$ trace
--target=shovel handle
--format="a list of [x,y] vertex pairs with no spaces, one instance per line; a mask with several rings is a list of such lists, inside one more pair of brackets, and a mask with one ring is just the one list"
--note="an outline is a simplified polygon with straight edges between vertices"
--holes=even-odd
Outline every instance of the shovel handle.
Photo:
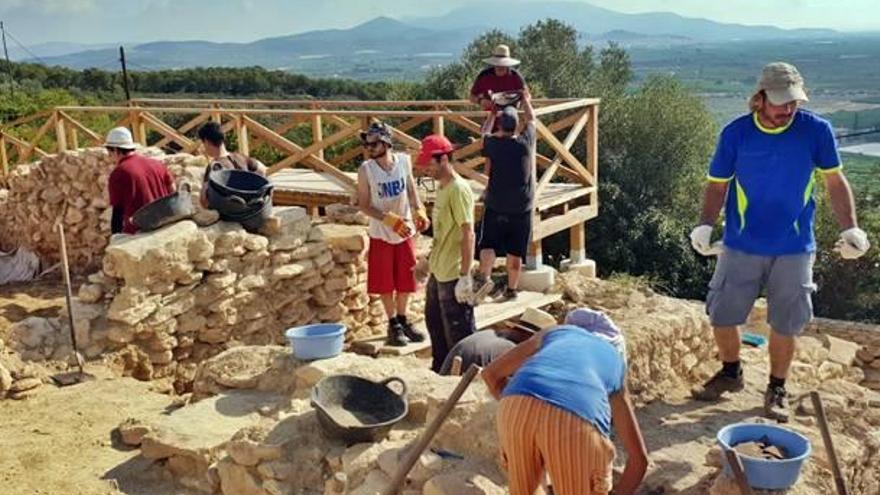
[[838,459],[834,447],[823,404],[820,396],[817,391],[811,391],[810,396],[817,418],[824,444],[831,466],[836,488],[838,495],[848,495],[848,490],[840,468]]
[[414,446],[408,450],[407,454],[398,468],[384,495],[397,495],[401,489],[409,472],[420,457],[468,387],[478,373],[480,368],[473,363],[462,377],[459,383],[450,396],[443,405],[441,409]]
[[70,328],[70,336],[78,367],[81,374],[83,373],[82,359],[79,354],[76,337],[75,324],[72,303],[73,294],[69,271],[69,263],[66,246],[66,239],[62,223],[58,221],[55,226],[60,238],[60,246],[63,278],[65,283],[66,291],[65,296]]
[[746,478],[742,464],[737,452],[732,449],[725,449],[725,453],[729,466],[730,466],[741,495],[753,495],[753,492]]

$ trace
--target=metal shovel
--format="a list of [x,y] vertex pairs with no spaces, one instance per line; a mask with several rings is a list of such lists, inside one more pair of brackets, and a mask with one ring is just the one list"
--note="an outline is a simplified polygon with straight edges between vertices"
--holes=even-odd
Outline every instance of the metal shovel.
[[72,385],[94,378],[92,375],[83,372],[84,360],[78,349],[75,328],[75,322],[72,304],[72,289],[69,271],[69,265],[66,247],[66,240],[62,224],[58,222],[55,227],[59,231],[61,252],[62,270],[63,276],[66,288],[66,304],[68,313],[71,339],[74,354],[78,369],[77,371],[61,373],[51,376],[52,380],[60,387]]

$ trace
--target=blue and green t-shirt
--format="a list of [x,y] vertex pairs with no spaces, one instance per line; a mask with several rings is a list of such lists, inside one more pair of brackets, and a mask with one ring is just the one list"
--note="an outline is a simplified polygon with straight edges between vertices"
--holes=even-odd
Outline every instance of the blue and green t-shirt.
[[775,129],[764,128],[755,114],[744,115],[729,123],[722,131],[709,171],[709,181],[730,183],[725,212],[724,244],[730,248],[757,255],[775,256],[816,251],[814,220],[815,202],[813,196],[816,168],[825,173],[834,173],[842,167],[831,125],[828,121],[807,110],[798,110],[788,126]]

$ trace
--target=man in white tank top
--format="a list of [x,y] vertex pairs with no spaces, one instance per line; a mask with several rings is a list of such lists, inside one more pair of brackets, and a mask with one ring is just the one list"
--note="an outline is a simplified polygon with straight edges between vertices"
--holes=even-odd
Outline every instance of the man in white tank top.
[[403,346],[410,342],[422,342],[426,336],[414,328],[407,318],[407,310],[410,296],[416,289],[415,270],[416,256],[414,238],[415,231],[425,231],[430,223],[416,191],[409,155],[402,153],[393,153],[390,128],[381,123],[373,123],[366,132],[361,133],[362,143],[370,158],[362,163],[358,172],[358,207],[369,219],[369,238],[367,286],[369,293],[379,295],[389,320],[387,339],[387,345]]

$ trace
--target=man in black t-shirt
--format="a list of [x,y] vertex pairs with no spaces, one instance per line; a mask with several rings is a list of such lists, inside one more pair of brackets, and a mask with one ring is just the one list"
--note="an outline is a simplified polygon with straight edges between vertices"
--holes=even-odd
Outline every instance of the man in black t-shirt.
[[489,277],[498,252],[506,252],[508,280],[504,295],[505,299],[515,298],[522,269],[522,263],[525,258],[531,235],[536,180],[535,161],[536,131],[530,93],[525,89],[523,96],[525,122],[521,133],[517,134],[519,123],[517,111],[512,107],[505,108],[499,117],[498,130],[493,134],[484,137],[483,153],[486,158],[485,170],[490,180],[483,197],[485,205],[480,236],[480,271],[474,278],[474,300],[478,302],[492,291],[494,285]]
[[225,146],[225,137],[219,123],[211,121],[204,124],[198,131],[198,138],[201,142],[205,155],[211,160],[205,170],[200,198],[201,203],[203,207],[208,208],[206,191],[208,184],[210,172],[214,170],[229,169],[245,170],[264,176],[266,175],[266,167],[260,161],[236,152],[228,152]]

